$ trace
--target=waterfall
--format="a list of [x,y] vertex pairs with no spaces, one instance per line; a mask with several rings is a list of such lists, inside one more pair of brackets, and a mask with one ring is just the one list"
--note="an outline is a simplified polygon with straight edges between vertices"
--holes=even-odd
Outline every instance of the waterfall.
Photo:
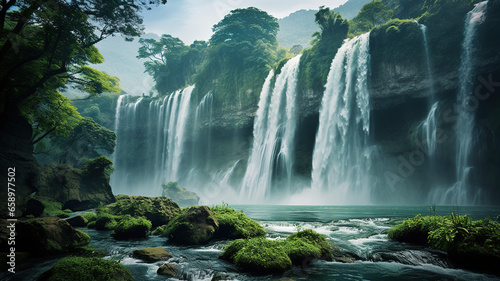
[[273,71],[270,72],[263,86],[254,123],[254,137],[252,149],[240,192],[241,198],[253,202],[260,202],[271,195],[272,184],[279,181],[288,188],[290,188],[292,171],[296,123],[295,106],[297,77],[299,69],[300,55],[289,60],[283,67],[272,88],[272,82],[274,75]]
[[431,97],[434,102],[435,98],[435,93],[434,82],[433,78],[434,78],[432,70],[432,66],[430,56],[430,50],[427,35],[427,27],[423,24],[418,24],[417,22],[422,33],[425,52],[426,58],[426,63],[430,87],[430,91]]
[[456,130],[456,175],[457,181],[452,187],[440,189],[430,194],[430,199],[437,204],[456,204],[461,205],[480,204],[482,195],[479,187],[471,186],[470,176],[473,169],[471,165],[470,158],[473,149],[475,120],[474,112],[467,110],[469,106],[468,102],[473,89],[475,62],[474,57],[476,53],[476,34],[477,28],[485,19],[488,1],[484,1],[475,5],[474,9],[468,13],[465,21],[464,38],[462,45],[461,64],[459,70],[459,91],[457,97],[457,102],[460,108],[457,121]]
[[370,60],[369,55],[369,33],[347,40],[338,51],[332,62],[320,111],[320,121],[313,156],[312,189],[317,193],[331,193],[334,197],[328,202],[336,204],[365,204],[370,203],[371,184],[368,176],[371,151],[375,151],[368,146],[370,115],[369,94],[367,84]]
[[156,99],[146,99],[129,96],[120,96],[117,105],[115,128],[117,135],[117,145],[113,156],[115,172],[110,176],[114,194],[129,194],[134,195],[157,196],[161,195],[161,182],[166,181],[179,181],[183,175],[181,170],[184,150],[187,122],[190,116],[190,106],[191,94],[195,86],[191,86],[162,98]]

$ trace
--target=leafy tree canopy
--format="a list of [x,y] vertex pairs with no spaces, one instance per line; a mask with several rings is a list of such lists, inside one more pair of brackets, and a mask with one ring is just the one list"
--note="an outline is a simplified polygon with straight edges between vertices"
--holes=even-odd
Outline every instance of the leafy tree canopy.
[[78,123],[79,115],[58,92],[68,86],[73,86],[94,95],[109,91],[118,91],[118,79],[86,66],[91,63],[102,63],[103,57],[93,45],[114,34],[121,34],[128,39],[141,33],[143,29],[140,10],[158,4],[164,4],[166,0],[153,1],[145,0],[134,1],[112,0],[52,0],[48,1],[30,0],[21,1],[11,0],[2,0],[0,14],[0,90],[0,124],[5,120],[5,116],[20,108],[37,130],[45,130],[44,137],[47,133],[54,132],[63,135]]

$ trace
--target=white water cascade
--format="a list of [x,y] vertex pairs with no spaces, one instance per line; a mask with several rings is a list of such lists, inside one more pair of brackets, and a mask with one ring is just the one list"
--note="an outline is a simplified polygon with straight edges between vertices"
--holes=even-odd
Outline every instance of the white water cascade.
[[263,86],[261,93],[255,120],[253,133],[254,137],[252,149],[240,192],[241,199],[247,202],[262,202],[265,198],[269,198],[273,184],[281,180],[281,184],[290,188],[293,163],[294,159],[293,155],[296,125],[296,86],[300,59],[300,55],[289,60],[283,67],[277,76],[273,89],[272,82],[274,75],[273,71],[270,72]]
[[195,86],[191,86],[160,99],[150,100],[128,96],[120,97],[118,101],[115,124],[115,131],[117,135],[117,145],[113,156],[115,172],[110,176],[114,194],[125,194],[151,196],[161,196],[161,182],[166,181],[178,181],[182,172],[181,168],[184,150],[187,121],[189,117],[191,94]]
[[371,190],[373,183],[369,179],[370,155],[373,150],[368,144],[370,116],[369,93],[367,83],[370,62],[369,49],[369,33],[347,40],[338,51],[332,63],[328,78],[320,112],[320,121],[313,156],[312,187],[314,193],[325,194],[331,196],[326,203],[333,204],[369,204]]
[[475,120],[474,113],[467,109],[470,107],[468,103],[472,91],[475,75],[474,71],[475,67],[476,39],[476,32],[479,25],[485,21],[488,0],[475,5],[474,9],[468,13],[465,21],[464,38],[462,45],[461,64],[459,70],[459,91],[457,97],[457,102],[460,108],[456,128],[456,173],[457,181],[452,187],[440,189],[430,194],[430,199],[437,204],[453,204],[462,205],[481,204],[482,199],[481,188],[470,185],[470,174],[473,168],[470,162],[470,157],[473,152],[474,134]]

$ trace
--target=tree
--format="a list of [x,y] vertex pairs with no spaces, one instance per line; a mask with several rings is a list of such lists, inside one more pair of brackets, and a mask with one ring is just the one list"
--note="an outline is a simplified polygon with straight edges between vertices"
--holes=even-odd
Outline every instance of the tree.
[[299,83],[300,86],[320,92],[324,92],[324,86],[326,82],[331,63],[338,49],[342,46],[343,42],[347,35],[349,27],[347,20],[342,18],[340,14],[333,11],[328,8],[321,6],[319,10],[315,15],[315,20],[320,28],[320,32],[313,33],[311,43],[312,47],[303,51],[300,64]]
[[237,9],[232,11],[213,27],[214,33],[209,41],[206,58],[203,62],[195,78],[196,90],[203,95],[209,91],[213,92],[215,105],[243,107],[257,102],[259,92],[265,79],[272,65],[281,59],[282,53],[279,49],[276,37],[279,26],[276,19],[265,12],[253,7],[243,9]]
[[369,31],[376,26],[383,24],[390,20],[393,16],[393,11],[388,8],[385,4],[379,0],[370,2],[364,5],[358,14],[351,23],[351,33],[361,33]]
[[201,62],[201,57],[208,43],[202,41],[196,41],[190,46],[186,45],[178,38],[163,34],[159,41],[152,39],[140,39],[139,41],[142,45],[139,49],[137,58],[144,58],[149,60],[144,63],[147,72],[156,80],[156,88],[160,94],[164,94],[172,92],[187,85],[192,82],[191,77],[195,72],[196,68]]
[[[91,63],[102,63],[103,57],[93,45],[114,34],[121,34],[128,39],[141,34],[143,27],[139,12],[144,8],[149,8],[154,4],[165,4],[166,0],[151,1],[147,0],[134,1],[116,0],[51,0],[47,1],[31,0],[20,1],[12,0],[2,0],[0,14],[0,85],[0,127],[5,121],[7,116],[19,109],[37,129],[45,131],[41,138],[52,132],[60,132],[63,136],[72,126],[76,126],[79,116],[59,92],[68,86],[74,86],[93,95],[108,91],[118,91],[117,79],[86,66]],[[50,119],[58,121],[53,123]]]

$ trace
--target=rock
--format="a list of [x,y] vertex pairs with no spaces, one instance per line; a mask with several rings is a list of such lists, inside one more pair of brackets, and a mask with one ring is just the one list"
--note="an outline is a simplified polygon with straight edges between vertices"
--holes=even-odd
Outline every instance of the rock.
[[176,202],[182,207],[197,205],[200,199],[198,195],[195,193],[177,185],[177,182],[171,182],[165,183],[165,181],[162,185],[163,190],[162,195],[171,199]]
[[164,264],[158,268],[157,273],[157,274],[166,276],[171,277],[172,277],[176,276],[177,272],[178,272],[176,267],[171,264],[167,263]]
[[23,216],[33,215],[35,217],[39,217],[43,214],[45,207],[43,203],[40,200],[32,198],[27,201],[25,213],[24,211]]
[[226,247],[220,258],[225,259],[233,263],[244,271],[265,274],[280,273],[292,268],[292,262],[281,243],[277,241],[268,240],[263,238],[254,238],[246,240],[240,239],[234,241]]
[[227,206],[217,206],[211,209],[215,219],[219,222],[219,227],[216,232],[214,238],[219,239],[230,239],[249,238],[263,236],[265,235],[265,230],[260,224],[253,220],[247,217],[243,212],[239,212]]
[[35,256],[41,256],[71,252],[76,250],[80,247],[87,245],[90,241],[90,237],[85,233],[79,230],[74,229],[69,223],[56,217],[47,217],[43,218],[31,219],[24,221],[18,221],[16,224],[16,251],[27,252]]
[[170,241],[181,244],[190,245],[195,245],[204,244],[210,241],[214,236],[214,234],[219,225],[211,211],[209,207],[205,206],[195,206],[184,210],[168,224],[165,231],[165,235],[169,238]]
[[80,215],[74,217],[66,219],[66,220],[71,226],[76,227],[83,227],[87,226],[87,220],[84,216]]
[[222,272],[218,272],[216,273],[215,273],[211,280],[212,281],[231,280],[232,280],[231,276],[228,274]]
[[135,196],[119,195],[116,196],[117,202],[108,205],[104,207],[103,212],[115,215],[129,215],[135,217],[143,216],[150,221],[154,227],[166,224],[181,211],[179,205],[170,199],[165,197],[153,197]]
[[97,207],[100,203],[109,204],[116,201],[109,184],[109,176],[104,173],[98,175],[94,174],[89,174],[79,169],[74,168],[68,165],[62,164],[60,165],[46,165],[42,166],[38,179],[37,184],[38,189],[37,196],[49,198],[54,201],[62,203],[62,209],[70,209],[73,211],[79,211]]
[[139,238],[145,238],[147,237],[152,226],[151,222],[143,217],[137,217],[139,218],[132,217],[127,215],[121,219],[114,229],[113,233],[111,234],[115,239],[119,240],[123,240]]
[[172,256],[169,252],[162,248],[156,247],[149,247],[151,248],[138,249],[133,251],[133,255],[132,256],[137,259],[140,259],[146,262],[154,262],[162,260],[166,260],[172,257]]
[[66,257],[56,262],[49,270],[45,272],[39,277],[38,281],[59,280],[92,280],[99,281],[110,280],[133,281],[134,279],[130,271],[118,262],[111,260],[105,260],[101,258],[91,257]]

